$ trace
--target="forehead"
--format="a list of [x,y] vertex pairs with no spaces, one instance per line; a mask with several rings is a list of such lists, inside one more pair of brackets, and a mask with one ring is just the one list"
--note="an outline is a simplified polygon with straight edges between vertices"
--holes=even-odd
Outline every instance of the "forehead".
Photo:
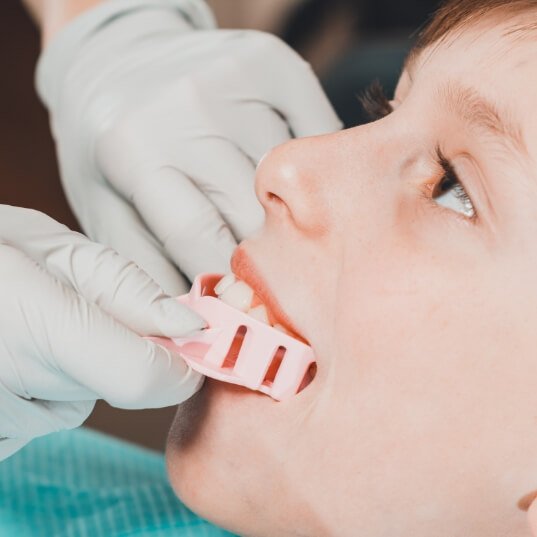
[[475,73],[482,77],[487,74],[495,76],[500,72],[516,70],[517,75],[527,69],[526,74],[531,73],[535,81],[537,62],[537,21],[528,23],[519,15],[503,21],[489,17],[466,26],[462,26],[451,31],[438,41],[421,50],[413,50],[405,63],[405,69],[413,79],[417,72],[426,68],[436,71],[471,76]]
[[454,31],[441,40],[420,51],[411,53],[406,63],[398,92],[412,86],[429,88],[435,93],[440,85],[455,83],[474,89],[501,109],[505,109],[513,120],[520,124],[527,140],[534,140],[537,135],[537,47],[537,29],[518,18],[502,22],[495,19],[486,19]]

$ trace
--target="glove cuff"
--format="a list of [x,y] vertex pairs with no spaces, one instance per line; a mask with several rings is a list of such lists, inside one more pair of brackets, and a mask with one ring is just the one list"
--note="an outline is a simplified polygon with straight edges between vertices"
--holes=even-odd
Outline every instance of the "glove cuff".
[[216,22],[210,9],[203,0],[110,0],[80,15],[62,29],[43,50],[39,59],[36,70],[36,86],[38,94],[45,105],[50,109],[54,109],[58,101],[64,77],[80,50],[98,31],[109,23],[126,14],[146,9],[157,9],[162,8],[177,12],[188,24],[197,29],[211,29],[216,27]]

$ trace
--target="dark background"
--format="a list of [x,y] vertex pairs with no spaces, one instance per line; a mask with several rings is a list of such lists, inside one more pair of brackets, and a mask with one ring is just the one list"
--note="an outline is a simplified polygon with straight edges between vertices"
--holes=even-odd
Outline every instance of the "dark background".
[[[438,4],[437,0],[309,0],[290,12],[281,26],[273,30],[306,57],[317,71],[332,102],[347,127],[359,124],[366,120],[356,97],[375,77],[379,79],[389,94],[393,89],[406,53],[413,41],[417,29]],[[0,0],[0,72],[2,76],[0,87],[0,203],[37,209],[74,229],[78,229],[77,222],[69,208],[62,190],[55,158],[55,148],[50,134],[47,114],[36,95],[33,81],[35,65],[39,54],[39,34],[18,0]],[[146,411],[120,411],[100,401],[86,425],[156,449],[163,449],[166,433],[174,413],[174,408]]]

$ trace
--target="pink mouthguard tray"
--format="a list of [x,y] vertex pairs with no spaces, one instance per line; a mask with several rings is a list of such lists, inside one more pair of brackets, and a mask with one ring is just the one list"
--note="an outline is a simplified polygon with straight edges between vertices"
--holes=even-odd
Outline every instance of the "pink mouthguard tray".
[[223,276],[219,274],[202,274],[195,278],[191,291],[187,294],[180,296],[178,300],[194,310],[208,322],[208,328],[192,336],[181,338],[151,338],[182,356],[193,369],[206,376],[217,380],[242,386],[268,395],[274,399],[280,401],[293,396],[306,386],[310,378],[310,368],[315,362],[314,354],[310,346],[224,303],[215,296],[214,288]]

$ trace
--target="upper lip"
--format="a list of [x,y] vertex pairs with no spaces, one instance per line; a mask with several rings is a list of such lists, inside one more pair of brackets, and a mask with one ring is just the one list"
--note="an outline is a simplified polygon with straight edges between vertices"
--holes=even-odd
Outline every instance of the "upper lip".
[[231,260],[231,268],[236,277],[244,282],[253,289],[255,293],[266,307],[274,321],[274,324],[280,324],[294,336],[299,339],[304,340],[288,316],[284,311],[275,297],[270,290],[264,279],[260,274],[252,260],[245,250],[243,246],[238,246],[233,253]]

